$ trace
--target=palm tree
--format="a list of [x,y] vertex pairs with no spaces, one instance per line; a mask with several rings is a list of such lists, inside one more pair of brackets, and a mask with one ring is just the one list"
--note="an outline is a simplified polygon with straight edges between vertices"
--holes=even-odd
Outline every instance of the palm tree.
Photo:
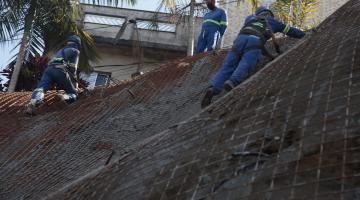
[[[77,34],[81,36],[84,45],[81,50],[80,65],[82,68],[89,69],[89,61],[96,59],[96,55],[94,51],[91,37],[76,23],[80,18],[80,11],[79,0],[24,0],[20,1],[6,0],[0,0],[0,42],[11,40],[20,35],[21,37],[19,52],[16,57],[16,61],[8,90],[10,92],[14,92],[22,64],[30,55],[41,54],[41,51],[47,52],[50,50],[59,46],[69,34]],[[93,4],[118,4],[119,0],[93,0]],[[126,0],[127,3],[134,4],[137,0]]]
[[277,0],[272,6],[272,8],[276,11],[275,13],[279,19],[280,19],[286,23],[290,24],[290,25],[305,29],[308,29],[312,27],[308,27],[307,22],[313,18],[313,14],[315,13],[319,3],[319,0]]
[[[76,3],[69,1],[46,1],[32,0],[18,1],[2,0],[0,2],[2,10],[6,10],[11,17],[6,20],[1,21],[0,27],[12,27],[10,28],[0,30],[2,32],[0,40],[12,39],[16,35],[22,35],[20,43],[19,42],[20,47],[19,52],[16,57],[16,62],[12,74],[8,91],[11,92],[15,91],[16,85],[22,64],[23,64],[24,60],[29,59],[30,55],[40,54],[42,49],[44,49],[44,36],[48,30],[51,30],[50,24],[54,22],[57,24],[69,23],[69,26],[76,27],[74,22],[75,20]],[[62,35],[60,31],[59,34],[52,35],[52,38]]]
[[[258,6],[259,7],[261,4],[261,0],[246,0],[246,1],[250,6],[251,4],[251,6],[253,14]],[[244,2],[244,0],[240,0],[243,2]]]

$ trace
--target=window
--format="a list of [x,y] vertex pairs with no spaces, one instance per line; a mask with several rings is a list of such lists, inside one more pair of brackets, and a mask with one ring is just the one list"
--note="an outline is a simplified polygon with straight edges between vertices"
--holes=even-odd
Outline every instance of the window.
[[175,33],[176,31],[176,24],[175,24],[160,22],[154,24],[152,21],[144,20],[137,20],[137,26],[139,29],[152,30],[162,31],[167,32],[171,32]]
[[102,24],[107,25],[120,26],[125,22],[125,18],[119,17],[106,16],[100,15],[90,14],[86,14],[85,17],[84,22],[87,23],[91,23]]
[[111,75],[111,73],[95,72],[93,72],[89,74],[87,74],[83,72],[80,73],[80,78],[88,83],[87,89],[91,90],[97,87],[102,86],[104,86],[103,87],[107,85],[110,79]]

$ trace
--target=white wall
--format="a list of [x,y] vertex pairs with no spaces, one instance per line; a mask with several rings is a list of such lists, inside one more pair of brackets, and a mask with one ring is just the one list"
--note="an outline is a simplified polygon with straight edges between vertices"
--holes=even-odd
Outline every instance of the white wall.
[[[250,4],[246,3],[240,3],[238,7],[236,2],[230,3],[228,2],[233,2],[233,0],[224,0],[225,4],[224,6],[219,6],[227,10],[228,16],[229,25],[226,32],[224,36],[224,46],[231,46],[233,41],[238,34],[244,22],[246,16],[252,13]],[[320,23],[324,20],[344,4],[350,0],[320,0],[317,12],[315,14],[315,19],[308,22],[311,24],[315,24],[316,25]]]
[[[182,51],[186,51],[187,42],[188,34],[188,27],[187,20],[183,19],[176,26],[176,33],[168,32],[145,30],[139,29],[140,39],[145,47],[151,47]],[[155,14],[154,12],[109,7],[102,6],[82,5],[83,9],[85,13],[102,15],[106,15],[114,17],[126,17],[129,19],[135,19],[152,20]],[[121,28],[117,26],[108,26],[100,24],[85,23],[85,27],[92,36],[96,36],[104,38],[113,39]],[[125,30],[124,35],[120,38],[119,43],[133,40],[132,36],[133,36],[134,29],[132,24],[129,24]],[[195,35],[199,35],[201,28],[202,18],[196,18],[195,25],[196,29],[195,31]],[[170,22],[170,18],[168,14],[159,13],[158,16],[159,19],[164,22]]]
[[[91,63],[95,70],[99,71],[110,72],[112,73],[112,77],[118,80],[130,79],[131,75],[137,71],[138,65],[133,63],[138,63],[138,59],[133,55],[131,47],[121,46],[122,45],[100,44],[96,44],[95,46],[100,58],[97,62]],[[168,52],[161,52],[160,50],[152,49],[145,49],[142,67],[141,67],[140,71],[145,72],[152,70],[158,67],[162,63],[175,58],[183,57],[185,54],[174,53]],[[145,53],[150,50],[153,54]]]

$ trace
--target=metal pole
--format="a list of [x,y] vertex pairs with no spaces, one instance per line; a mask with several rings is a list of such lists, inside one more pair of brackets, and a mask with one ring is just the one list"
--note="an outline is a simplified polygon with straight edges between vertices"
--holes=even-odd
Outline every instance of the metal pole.
[[195,30],[194,32],[195,20],[194,14],[195,8],[195,0],[191,0],[190,7],[189,24],[189,31],[188,40],[187,55],[192,57],[194,49],[194,44]]

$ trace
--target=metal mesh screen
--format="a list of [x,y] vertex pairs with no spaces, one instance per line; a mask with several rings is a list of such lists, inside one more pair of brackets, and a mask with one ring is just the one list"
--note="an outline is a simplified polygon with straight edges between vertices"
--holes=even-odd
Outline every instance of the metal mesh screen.
[[91,23],[102,24],[107,25],[120,26],[125,22],[125,18],[116,17],[106,16],[90,14],[86,14],[85,17],[84,22],[87,23]]

